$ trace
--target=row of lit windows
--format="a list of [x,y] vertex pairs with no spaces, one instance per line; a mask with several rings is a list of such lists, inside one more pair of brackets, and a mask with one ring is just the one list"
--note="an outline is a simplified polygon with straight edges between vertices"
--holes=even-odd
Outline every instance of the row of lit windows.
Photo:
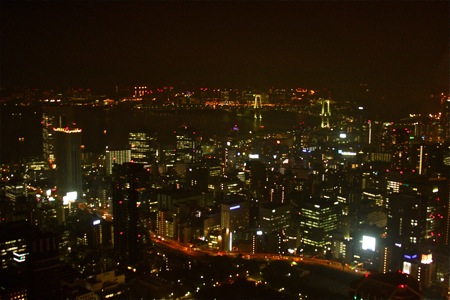
[[[4,255],[4,253],[14,251],[20,248],[17,246],[12,246],[12,247],[4,249],[1,249],[1,253],[0,255]],[[23,251],[25,248],[25,246],[23,246],[22,249]]]
[[2,245],[7,245],[15,243],[22,242],[23,240],[24,239],[19,239],[17,240],[12,240],[6,241],[2,243],[0,243],[0,247],[4,246]]

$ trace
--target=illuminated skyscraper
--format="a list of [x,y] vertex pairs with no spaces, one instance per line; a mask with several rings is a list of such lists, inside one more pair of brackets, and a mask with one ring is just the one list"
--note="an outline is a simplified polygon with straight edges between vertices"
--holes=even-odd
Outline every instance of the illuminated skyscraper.
[[55,160],[55,148],[54,133],[53,129],[68,126],[73,123],[73,114],[71,106],[44,106],[43,111],[41,124],[42,124],[43,151],[43,158],[52,164]]
[[48,161],[53,162],[55,158],[54,155],[54,144],[53,131],[54,121],[55,117],[47,115],[44,112],[43,116],[42,123],[43,151],[43,155],[44,159]]
[[55,154],[57,174],[56,182],[59,193],[61,196],[65,196],[69,192],[77,192],[78,198],[82,193],[82,184],[81,161],[81,129],[75,128],[71,129],[67,127],[65,128],[53,128],[55,141]]
[[300,203],[300,224],[299,228],[301,233],[301,238],[302,244],[317,247],[324,247],[330,243],[329,236],[333,230],[337,229],[338,202],[333,203],[322,198],[313,198],[308,201],[304,201]]
[[105,164],[106,172],[107,176],[112,174],[113,166],[114,164],[118,164],[120,165],[124,163],[132,161],[131,160],[131,150],[114,150],[106,148],[106,160]]
[[449,143],[450,139],[450,95],[447,95],[441,94],[441,118],[442,138],[444,142]]
[[142,132],[129,132],[129,142],[131,150],[131,161],[138,163],[149,164],[153,163],[157,155],[156,136],[152,136],[146,133]]
[[200,162],[202,157],[201,146],[201,138],[196,131],[192,129],[185,125],[183,125],[175,132],[176,136],[176,163],[196,163]]

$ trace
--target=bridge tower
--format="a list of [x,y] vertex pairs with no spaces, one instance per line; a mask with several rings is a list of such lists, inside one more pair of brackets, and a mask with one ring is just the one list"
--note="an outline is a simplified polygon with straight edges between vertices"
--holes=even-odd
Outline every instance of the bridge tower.
[[324,128],[329,128],[330,126],[330,121],[329,119],[331,115],[330,102],[330,100],[328,99],[322,99],[321,121],[321,127]]
[[255,109],[260,108],[262,107],[261,102],[262,104],[262,96],[259,94],[255,94],[254,97],[254,104],[253,108]]
[[253,104],[254,112],[254,118],[257,119],[261,119],[262,117],[261,111],[262,105],[262,98],[261,94],[255,94],[254,97],[254,106]]

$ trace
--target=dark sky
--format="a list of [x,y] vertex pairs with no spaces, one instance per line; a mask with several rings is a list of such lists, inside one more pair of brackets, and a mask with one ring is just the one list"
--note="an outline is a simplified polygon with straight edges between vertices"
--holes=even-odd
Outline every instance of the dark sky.
[[187,2],[141,1],[21,2],[1,2],[1,58],[0,81],[2,86],[66,87],[71,86],[113,90],[115,85],[129,85],[144,84],[152,86],[171,85],[211,85],[219,87],[266,86],[296,86],[327,87],[344,95],[360,83],[366,83],[378,93],[373,97],[385,99],[400,89],[409,91],[403,98],[439,90],[448,90],[449,50],[449,5],[447,1],[361,1],[309,2],[299,1]]

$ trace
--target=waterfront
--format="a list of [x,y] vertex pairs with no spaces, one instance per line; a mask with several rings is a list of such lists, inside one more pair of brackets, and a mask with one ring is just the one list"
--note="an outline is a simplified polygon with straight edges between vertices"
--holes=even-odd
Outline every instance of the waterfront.
[[284,131],[291,130],[301,122],[305,121],[305,117],[295,112],[291,112],[271,110],[263,111],[261,120],[250,117],[238,117],[236,112],[219,109],[213,110],[178,110],[170,112],[132,110],[121,108],[116,108],[100,112],[92,109],[92,116],[86,116],[86,111],[82,110],[77,116],[79,127],[84,130],[83,137],[87,152],[101,153],[106,145],[116,147],[125,147],[128,143],[128,132],[139,132],[156,133],[160,144],[173,144],[175,136],[173,132],[181,125],[185,124],[197,130],[204,139],[214,136],[226,136],[236,124],[239,129],[240,133],[245,135],[251,131],[256,132],[260,130],[275,130]]
[[[107,146],[111,147],[124,148],[128,146],[128,134],[133,131],[137,132],[156,133],[160,144],[166,145],[174,143],[174,131],[178,126],[185,124],[194,127],[204,139],[214,136],[225,137],[236,124],[242,135],[262,130],[271,131],[287,131],[298,127],[301,122],[315,125],[318,118],[303,115],[296,112],[275,110],[263,110],[261,119],[256,119],[251,116],[242,117],[237,115],[236,111],[230,111],[222,109],[208,110],[197,109],[191,110],[158,111],[148,110],[134,110],[129,107],[116,106],[108,108],[101,107],[73,106],[73,121],[82,131],[82,141],[85,153],[102,154]],[[42,155],[42,114],[45,109],[37,105],[28,107],[12,106],[3,106],[1,112],[1,162],[6,162],[22,157],[37,157]]]

